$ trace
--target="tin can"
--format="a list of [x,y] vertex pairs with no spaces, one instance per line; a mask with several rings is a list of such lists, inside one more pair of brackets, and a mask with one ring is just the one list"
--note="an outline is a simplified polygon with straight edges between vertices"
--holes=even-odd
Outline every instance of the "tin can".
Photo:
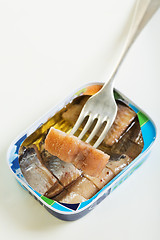
[[26,138],[32,134],[50,118],[53,116],[76,97],[87,93],[91,86],[97,86],[101,87],[104,83],[91,83],[81,87],[73,92],[69,96],[56,106],[34,123],[26,130],[19,136],[13,141],[8,150],[7,157],[7,161],[10,169],[21,186],[26,190],[48,210],[52,214],[58,218],[64,220],[71,221],[76,220],[82,217],[92,210],[125,180],[146,160],[155,141],[156,137],[156,128],[154,123],[150,117],[142,110],[128,98],[118,91],[114,88],[115,98],[125,101],[137,114],[139,121],[141,129],[144,142],[144,146],[142,152],[127,166],[107,184],[91,198],[81,203],[73,204],[60,203],[44,196],[40,194],[36,191],[28,184],[23,175],[20,168],[18,155],[20,147]]

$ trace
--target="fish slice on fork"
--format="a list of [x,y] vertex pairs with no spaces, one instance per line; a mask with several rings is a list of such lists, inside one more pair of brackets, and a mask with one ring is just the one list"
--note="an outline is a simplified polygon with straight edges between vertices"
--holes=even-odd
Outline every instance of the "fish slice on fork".
[[104,126],[103,130],[98,138],[94,144],[93,147],[97,148],[104,139],[107,133],[111,127],[116,117],[117,113],[117,105],[114,98],[113,91],[113,85],[116,74],[133,42],[156,11],[160,5],[160,0],[137,0],[134,12],[133,17],[127,38],[125,42],[124,47],[119,58],[117,63],[110,77],[103,86],[101,90],[88,99],[83,108],[73,128],[70,133],[72,135],[76,132],[81,125],[84,120],[88,117],[87,121],[78,137],[80,139],[84,138],[83,137],[90,128],[95,120],[96,120],[95,126],[86,140],[87,143],[90,143],[91,141],[96,135],[102,126]]

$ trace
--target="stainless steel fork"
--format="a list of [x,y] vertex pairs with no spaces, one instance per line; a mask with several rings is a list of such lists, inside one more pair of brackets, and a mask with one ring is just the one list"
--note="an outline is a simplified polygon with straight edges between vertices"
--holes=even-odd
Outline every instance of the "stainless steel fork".
[[136,5],[132,21],[126,41],[123,49],[116,65],[109,79],[103,86],[101,90],[91,97],[88,100],[84,106],[73,128],[69,134],[74,134],[78,129],[81,125],[85,118],[88,117],[88,119],[83,129],[77,138],[82,139],[83,137],[90,128],[93,123],[96,119],[97,121],[92,131],[85,142],[89,143],[93,139],[103,125],[105,125],[102,132],[92,147],[98,147],[105,137],[107,133],[112,125],[115,119],[117,112],[117,106],[114,98],[113,91],[113,83],[116,74],[128,51],[132,44],[143,28],[149,20],[153,15],[160,5],[160,0],[137,0]]

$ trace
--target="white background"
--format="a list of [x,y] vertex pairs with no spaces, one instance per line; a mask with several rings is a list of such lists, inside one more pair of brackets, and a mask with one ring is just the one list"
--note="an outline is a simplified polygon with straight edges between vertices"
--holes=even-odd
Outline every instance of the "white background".
[[[160,138],[158,133],[157,141],[148,160],[131,176],[89,214],[76,222],[64,222],[52,216],[43,207],[18,185],[6,162],[6,153],[11,141],[25,129],[65,97],[76,88],[89,82],[106,80],[105,75],[109,73],[113,62],[125,38],[130,22],[135,0],[83,0],[79,1],[73,0],[50,0],[46,1],[38,0],[0,0],[0,113],[0,239],[65,239],[104,239],[135,240],[149,239],[156,240],[160,239],[160,151],[159,142]],[[154,16],[132,47],[116,77],[115,87],[121,91],[149,114],[155,122],[159,131],[160,127],[160,109],[159,105],[160,85],[160,9]]]

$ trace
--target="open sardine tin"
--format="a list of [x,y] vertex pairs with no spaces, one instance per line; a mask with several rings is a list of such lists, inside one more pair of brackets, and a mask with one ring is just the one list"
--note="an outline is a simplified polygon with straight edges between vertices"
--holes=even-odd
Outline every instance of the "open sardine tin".
[[[21,186],[25,189],[41,203],[48,211],[59,219],[71,221],[76,220],[87,214],[89,212],[104,199],[126,179],[146,160],[150,151],[151,147],[155,141],[156,135],[156,129],[154,124],[150,117],[145,113],[137,106],[130,100],[117,90],[114,90],[116,100],[122,100],[130,106],[137,114],[139,121],[144,142],[144,146],[142,152],[127,166],[92,197],[88,200],[81,203],[74,204],[60,203],[44,196],[40,194],[36,191],[28,184],[23,175],[20,168],[19,161],[19,150],[25,139],[38,129],[59,111],[74,99],[78,96],[84,95],[88,93],[92,87],[96,86],[98,85],[102,87],[103,83],[91,83],[86,85],[85,85],[75,91],[68,97],[59,104],[52,109],[32,125],[17,138],[10,146],[8,150],[7,157],[8,164],[11,170]],[[94,91],[89,93],[94,95]]]

